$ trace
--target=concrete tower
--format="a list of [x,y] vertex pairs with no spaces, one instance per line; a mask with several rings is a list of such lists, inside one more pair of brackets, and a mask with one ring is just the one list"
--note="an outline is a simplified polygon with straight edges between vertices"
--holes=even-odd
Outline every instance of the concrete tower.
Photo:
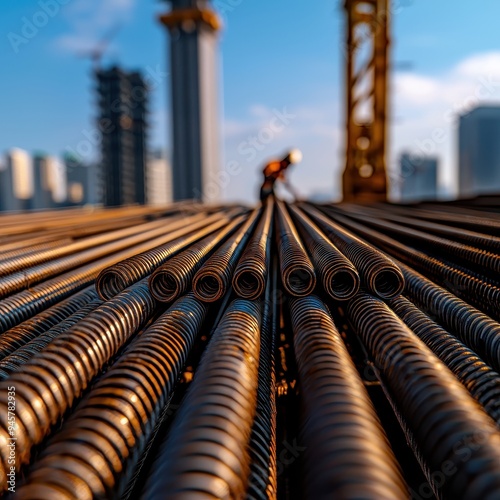
[[168,0],[172,10],[159,18],[170,32],[170,52],[171,90],[173,122],[173,191],[174,201],[189,199],[201,199],[205,201],[214,201],[219,191],[217,184],[219,165],[219,146],[218,87],[217,80],[218,66],[217,61],[219,18],[211,9],[209,0]]

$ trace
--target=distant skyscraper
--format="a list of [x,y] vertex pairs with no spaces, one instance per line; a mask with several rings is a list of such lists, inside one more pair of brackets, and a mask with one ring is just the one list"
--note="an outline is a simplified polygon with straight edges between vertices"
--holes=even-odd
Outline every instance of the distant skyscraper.
[[30,208],[37,210],[49,209],[54,207],[54,196],[56,189],[57,176],[55,159],[49,156],[41,154],[36,154],[33,159],[34,183],[34,190]]
[[30,205],[30,200],[33,194],[33,173],[32,160],[30,156],[26,151],[16,148],[7,152],[5,168],[0,172],[0,199],[1,209],[7,211],[15,211],[28,209]]
[[15,196],[14,191],[13,172],[12,165],[8,160],[4,165],[0,166],[0,210],[3,211],[20,210],[21,208],[19,199]]
[[172,190],[172,175],[170,163],[164,153],[158,150],[154,152],[148,163],[147,176],[147,187],[148,185],[147,200],[148,204],[153,205],[165,205],[171,203],[173,199]]
[[459,191],[461,197],[474,196],[484,194],[500,194],[500,106],[481,106],[460,117],[459,132]]
[[96,195],[97,183],[93,166],[82,164],[76,157],[67,154],[64,159],[66,169],[67,185],[67,200],[70,205],[76,205],[95,204],[97,199]]
[[399,177],[400,189],[400,201],[405,202],[425,201],[436,200],[438,195],[438,187],[437,183],[438,171],[438,162],[437,158],[416,156],[405,153],[400,157],[400,173]]
[[130,73],[124,71],[117,67],[113,67],[108,70],[101,70],[97,72],[100,111],[99,124],[102,135],[100,178],[102,183],[103,201],[106,206],[117,206],[131,204],[144,204],[146,195],[145,175],[147,152],[147,113],[148,91],[145,83],[140,74],[136,72]]
[[218,69],[217,61],[219,20],[216,14],[212,11],[208,0],[169,0],[172,10],[161,17],[161,21],[170,30],[170,61],[173,123],[173,186],[174,200],[197,199],[212,200],[218,196],[219,149],[220,143],[218,109],[218,85],[217,81]]

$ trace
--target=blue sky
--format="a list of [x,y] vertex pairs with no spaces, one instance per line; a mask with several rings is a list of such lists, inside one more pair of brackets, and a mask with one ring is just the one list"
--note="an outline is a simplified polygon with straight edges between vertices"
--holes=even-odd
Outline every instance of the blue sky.
[[[218,0],[226,24],[221,36],[221,87],[224,97],[221,106],[221,122],[225,153],[222,168],[230,161],[238,161],[241,172],[230,177],[223,190],[225,199],[251,200],[254,196],[261,162],[291,146],[303,149],[305,161],[292,172],[292,180],[303,195],[320,192],[338,194],[338,174],[343,166],[343,58],[341,48],[344,32],[343,14],[339,0]],[[152,0],[17,0],[0,5],[0,55],[3,69],[0,87],[2,118],[0,127],[0,152],[13,147],[59,154],[67,148],[86,150],[87,143],[94,143],[95,98],[93,94],[90,62],[76,56],[83,49],[90,48],[114,25],[119,23],[123,26],[103,62],[118,62],[128,68],[142,68],[153,84],[151,146],[169,147],[167,35],[155,19],[165,7]],[[498,29],[500,6],[499,0],[393,0],[393,61],[411,62],[411,69],[395,73],[392,78],[391,167],[403,149],[439,155],[442,160],[441,184],[444,192],[453,192],[456,143],[455,116],[482,101],[500,102],[500,40]],[[274,116],[285,117],[279,132],[268,135],[256,155],[242,154],[248,141],[267,128]],[[26,37],[26,21],[39,23]],[[42,4],[51,12],[44,18]],[[96,154],[89,150],[88,159]]]

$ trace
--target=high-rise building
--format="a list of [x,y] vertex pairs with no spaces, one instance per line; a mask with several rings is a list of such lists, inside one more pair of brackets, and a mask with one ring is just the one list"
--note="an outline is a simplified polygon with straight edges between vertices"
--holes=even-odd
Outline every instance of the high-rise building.
[[427,201],[436,200],[438,196],[438,159],[433,157],[426,157],[402,153],[400,160],[400,168],[398,181],[400,188],[400,201],[405,202]]
[[16,205],[20,202],[19,201],[14,194],[13,179],[13,173],[12,164],[7,160],[4,164],[0,166],[0,211],[18,210],[22,208]]
[[103,203],[107,206],[116,206],[132,204],[144,204],[146,200],[146,193],[145,176],[147,156],[147,115],[148,89],[141,75],[137,72],[126,72],[116,66],[106,70],[97,70],[100,115],[99,120],[99,128],[102,134],[100,177],[102,184]]
[[168,0],[172,10],[161,17],[161,22],[170,30],[170,60],[173,133],[173,192],[175,201],[190,199],[214,200],[218,196],[219,190],[217,186],[220,159],[219,155],[220,141],[218,111],[218,64],[217,64],[219,20],[216,14],[211,10],[209,0]]
[[465,114],[460,116],[459,129],[459,193],[462,198],[484,194],[500,194],[500,106],[480,106]]
[[8,151],[6,155],[6,162],[3,169],[0,172],[0,203],[2,211],[14,211],[25,210],[30,207],[30,200],[33,194],[33,174],[32,159],[26,151],[16,148]]
[[172,175],[170,163],[167,158],[165,153],[160,150],[156,150],[152,155],[148,162],[147,177],[147,185],[148,189],[147,194],[147,202],[151,205],[165,205],[171,203],[173,200],[172,187]]
[[34,186],[33,195],[30,208],[37,210],[49,209],[54,207],[54,197],[56,189],[57,176],[55,158],[39,153],[34,155],[33,162]]
[[97,203],[96,190],[97,179],[95,177],[95,170],[93,165],[88,165],[84,164],[71,154],[66,154],[64,160],[66,169],[67,187],[67,201],[69,205],[78,205],[93,204]]

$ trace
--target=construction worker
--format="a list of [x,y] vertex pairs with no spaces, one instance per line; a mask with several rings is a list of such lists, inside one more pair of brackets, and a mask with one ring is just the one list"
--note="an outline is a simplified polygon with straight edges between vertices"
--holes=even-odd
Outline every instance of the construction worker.
[[294,190],[287,180],[286,177],[286,170],[290,165],[298,163],[302,160],[302,154],[300,150],[294,149],[289,152],[282,160],[274,160],[268,163],[263,170],[264,180],[260,192],[260,199],[263,203],[270,195],[274,196],[275,183],[278,180],[282,181],[285,186],[292,194],[296,199],[297,196]]

